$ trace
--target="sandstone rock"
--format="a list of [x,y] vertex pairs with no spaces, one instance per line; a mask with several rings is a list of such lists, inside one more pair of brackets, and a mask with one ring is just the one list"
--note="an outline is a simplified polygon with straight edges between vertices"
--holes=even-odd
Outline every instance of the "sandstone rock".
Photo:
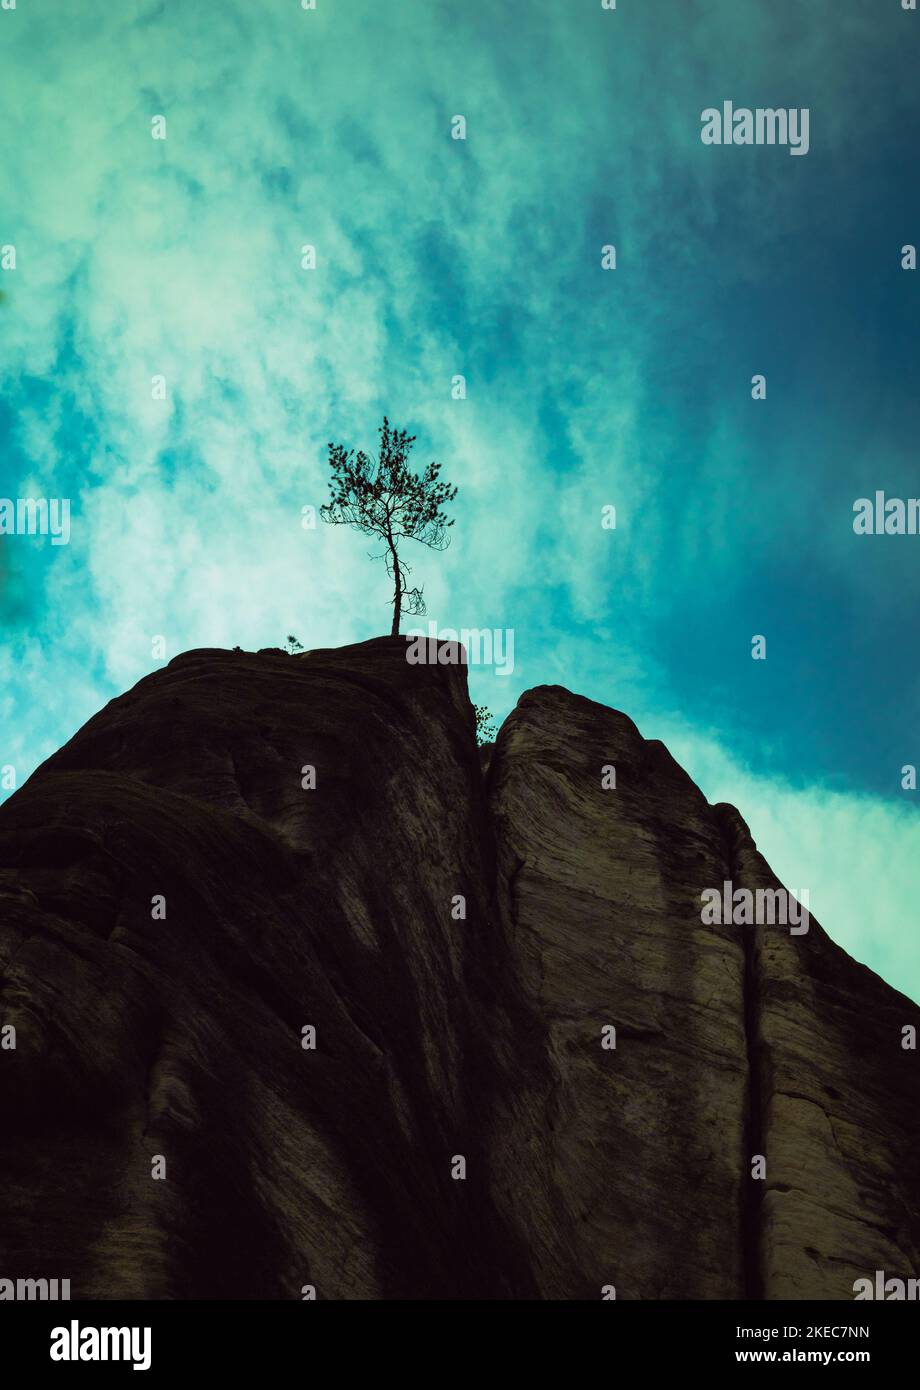
[[[404,641],[389,638],[308,654],[190,651],[107,706],[0,808],[0,1025],[16,1026],[16,1050],[0,1050],[0,1274],[71,1278],[73,1298],[299,1298],[306,1284],[321,1298],[594,1299],[610,1284],[621,1298],[852,1297],[852,1280],[880,1268],[903,1277],[918,1275],[917,1054],[900,1048],[903,1025],[920,1025],[918,1008],[848,957],[814,923],[803,937],[773,927],[703,926],[699,893],[728,879],[751,887],[776,885],[736,811],[710,805],[659,743],[644,740],[626,716],[552,686],[527,692],[489,750],[477,750],[463,667],[407,664]],[[766,1156],[766,1180],[751,1180],[752,1154]],[[602,767],[616,767],[616,790],[602,788]]]

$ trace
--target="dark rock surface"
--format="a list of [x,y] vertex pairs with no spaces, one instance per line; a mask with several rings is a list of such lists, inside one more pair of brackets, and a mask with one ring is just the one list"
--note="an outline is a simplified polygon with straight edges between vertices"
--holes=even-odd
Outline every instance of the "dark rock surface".
[[[853,1280],[879,1269],[903,1278],[920,1275],[919,1054],[901,1049],[902,1028],[920,1025],[920,1010],[831,943],[813,919],[805,936],[782,927],[703,926],[699,894],[728,880],[748,888],[777,886],[736,810],[711,806],[658,742],[644,740],[626,716],[552,686],[526,693],[487,756],[479,753],[463,667],[407,664],[402,640],[384,639],[308,654],[190,651],[112,702],[0,809],[0,1027],[15,1026],[17,1048],[0,1050],[0,1277],[70,1277],[73,1298],[299,1298],[306,1284],[321,1298],[594,1299],[610,1284],[621,1298],[852,1298]],[[752,1155],[765,1155],[766,1179],[751,1179]],[[613,765],[617,789],[602,788],[602,768]],[[316,1028],[316,1049],[302,1047],[303,1028]]]

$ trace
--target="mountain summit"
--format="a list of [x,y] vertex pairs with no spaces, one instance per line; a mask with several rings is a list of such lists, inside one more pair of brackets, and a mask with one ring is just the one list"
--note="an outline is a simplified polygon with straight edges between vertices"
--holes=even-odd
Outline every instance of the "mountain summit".
[[203,650],[187,652],[106,706],[0,809],[0,1276],[69,1278],[73,1298],[603,1299],[853,1298],[855,1280],[920,1275],[920,1062],[906,1042],[920,1026],[920,1009],[836,946],[812,917],[806,929],[704,918],[706,892],[776,903],[783,892],[734,807],[710,804],[660,743],[644,739],[627,716],[554,686],[527,691],[501,729],[490,758],[480,759],[464,666],[407,663],[405,638],[294,655]]

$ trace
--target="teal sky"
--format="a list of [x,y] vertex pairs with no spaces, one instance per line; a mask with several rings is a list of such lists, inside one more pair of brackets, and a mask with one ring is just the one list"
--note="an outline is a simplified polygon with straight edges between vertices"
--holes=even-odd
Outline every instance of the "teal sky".
[[[156,667],[151,641],[162,634],[169,657],[192,646],[277,646],[292,631],[308,648],[363,639],[388,629],[388,581],[362,538],[342,528],[301,529],[301,507],[326,501],[326,441],[373,447],[381,414],[418,435],[417,461],[437,458],[460,489],[451,551],[408,555],[440,626],[514,629],[514,674],[471,671],[472,696],[503,718],[525,687],[556,682],[628,712],[646,736],[663,738],[709,797],[737,803],[774,868],[842,945],[904,991],[920,999],[918,793],[901,790],[901,766],[920,763],[920,537],[855,537],[851,510],[857,496],[918,496],[918,275],[901,269],[901,245],[920,242],[916,156],[920,17],[892,0],[621,0],[615,13],[595,1],[319,0],[194,0],[21,0],[0,16],[2,159],[0,245],[16,245],[16,271],[0,271],[0,495],[72,498],[71,544],[18,536],[0,539],[0,765],[14,764],[19,783],[104,703]],[[700,111],[730,99],[735,105],[810,108],[810,151],[701,145]],[[751,661],[752,635],[767,636],[767,661]],[[751,401],[753,374],[767,376],[767,400]],[[601,246],[616,244],[617,270],[601,269]],[[316,246],[316,270],[301,269],[302,245]],[[452,400],[451,378],[466,376],[467,400]],[[617,530],[601,529],[603,506],[617,507]],[[150,138],[154,116],[166,116],[166,141]],[[467,119],[467,140],[450,138],[456,114]],[[155,375],[166,377],[167,400],[150,397]]]

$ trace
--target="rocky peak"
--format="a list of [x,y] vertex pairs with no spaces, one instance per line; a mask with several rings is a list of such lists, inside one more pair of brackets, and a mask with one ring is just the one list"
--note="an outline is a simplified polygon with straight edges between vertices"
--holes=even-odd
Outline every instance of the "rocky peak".
[[812,918],[806,930],[702,921],[701,892],[729,883],[752,894],[782,890],[733,807],[711,805],[658,741],[644,739],[627,716],[552,685],[526,692],[489,750],[478,750],[463,665],[407,663],[404,639],[388,638],[304,654],[190,651],[107,705],[0,809],[0,1026],[14,1025],[16,1048],[0,1051],[0,1253],[4,1270],[69,1276],[75,1298],[300,1298],[307,1284],[322,1298],[599,1298],[607,1285],[621,1298],[853,1298],[853,1281],[880,1269],[905,1278],[920,1274],[917,1053],[901,1048],[904,1026],[920,1027],[920,1010],[837,947]]

